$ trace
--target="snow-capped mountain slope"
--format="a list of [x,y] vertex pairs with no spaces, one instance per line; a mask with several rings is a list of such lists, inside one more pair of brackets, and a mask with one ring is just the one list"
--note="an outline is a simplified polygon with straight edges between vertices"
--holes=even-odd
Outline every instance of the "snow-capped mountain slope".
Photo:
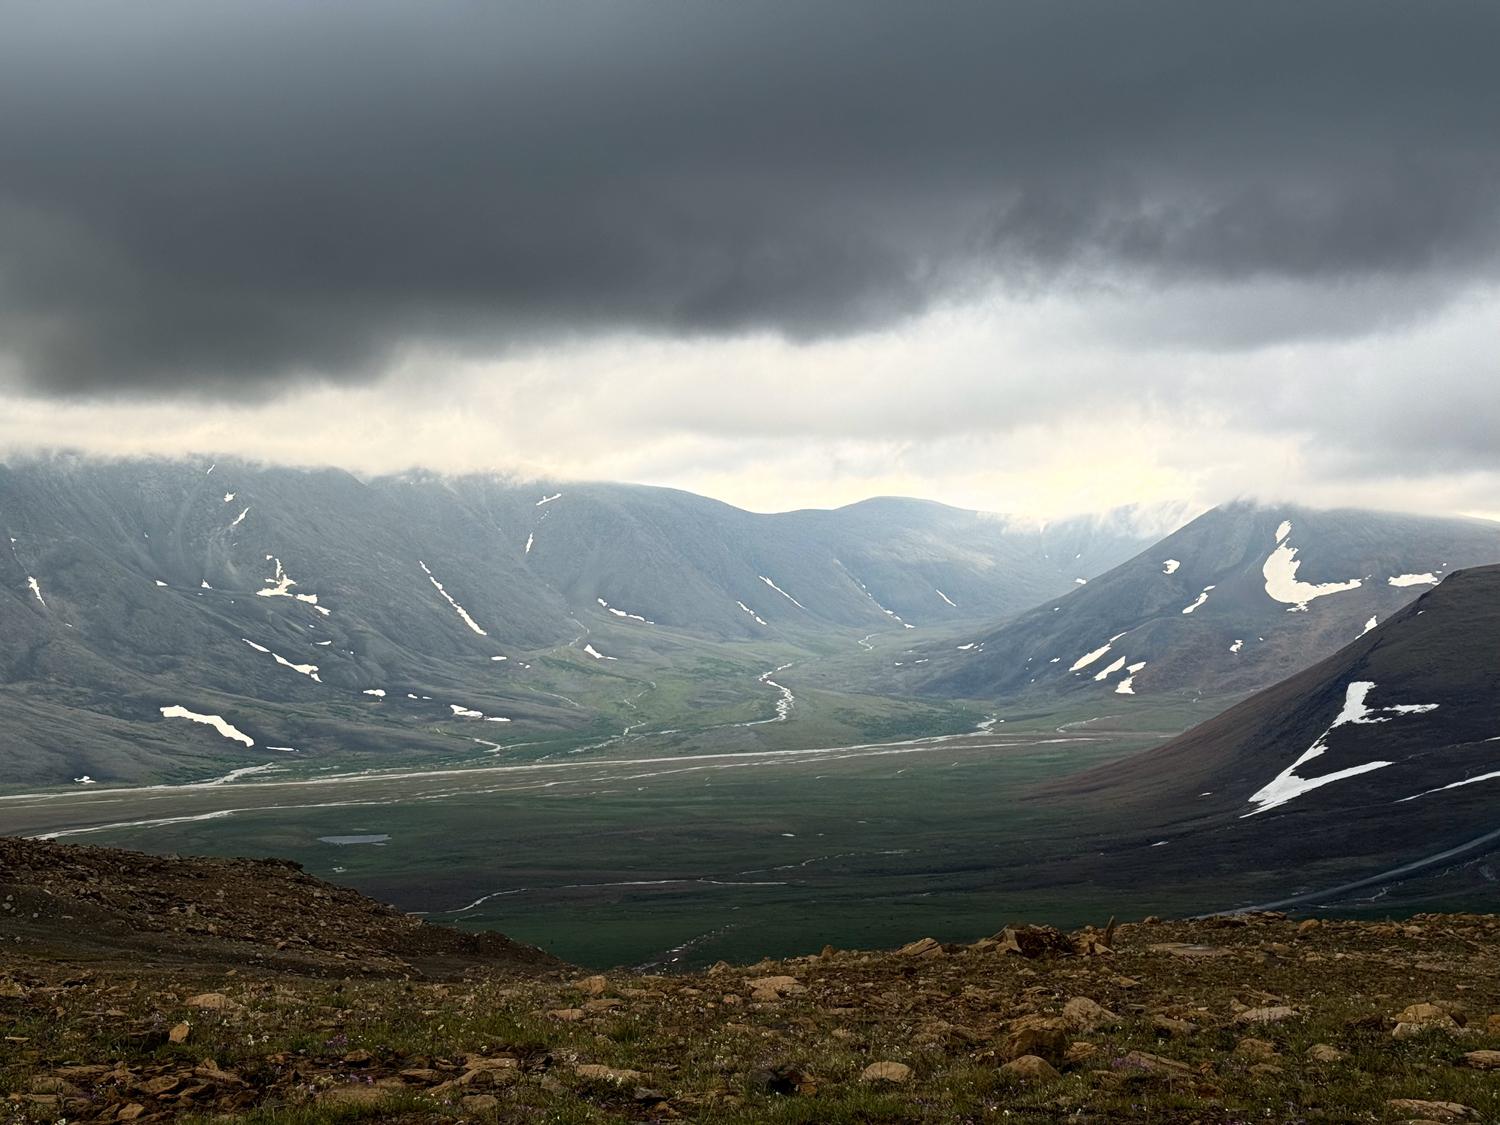
[[[0,467],[0,782],[178,775],[193,754],[252,745],[290,754],[312,745],[382,752],[469,744],[442,725],[458,718],[491,735],[490,724],[509,719],[508,730],[589,730],[598,713],[530,662],[581,654],[595,685],[608,668],[610,705],[650,687],[649,659],[692,661],[681,654],[700,644],[818,645],[830,630],[853,634],[990,619],[1059,593],[1139,550],[1141,533],[1100,520],[1040,529],[922,501],[881,499],[838,510],[759,515],[676,490],[605,484],[539,484],[411,473],[365,481],[344,472],[261,467],[230,461],[103,461],[58,456]],[[1057,564],[1048,555],[1060,535],[1078,556]],[[743,676],[750,696],[768,690]]]
[[1001,698],[1032,690],[1126,697],[1152,694],[1231,695],[1262,688],[1331,653],[1379,624],[1457,568],[1500,561],[1500,523],[1352,510],[1329,511],[1236,504],[1212,510],[1115,569],[992,630],[980,632],[943,652],[933,651],[925,690],[944,695]]
[[1160,879],[1179,869],[1183,874],[1281,872],[1286,897],[1378,874],[1398,859],[1411,863],[1480,841],[1494,829],[1492,810],[1500,785],[1500,565],[1457,571],[1373,630],[1308,669],[1250,698],[1155,750],[1063,780],[1048,789],[1053,798],[1079,802],[1137,830],[1136,862]]

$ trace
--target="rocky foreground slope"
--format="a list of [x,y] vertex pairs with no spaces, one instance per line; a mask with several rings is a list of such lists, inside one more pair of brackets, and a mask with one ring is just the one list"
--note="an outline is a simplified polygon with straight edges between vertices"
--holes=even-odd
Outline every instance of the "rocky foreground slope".
[[[172,860],[130,876],[124,853],[5,841],[0,938],[0,1110],[8,1121],[146,1121],[176,1118],[318,1121],[371,1117],[406,1120],[827,1122],[1080,1121],[1098,1122],[1495,1121],[1500,1113],[1500,917],[1430,914],[1399,922],[1297,921],[1277,914],[1132,924],[1068,935],[1015,926],[968,945],[919,940],[897,951],[841,951],[676,976],[571,971],[519,952],[450,962],[440,981],[372,946],[378,935],[429,930],[278,864],[226,863]],[[301,971],[271,964],[278,943],[330,929],[347,939],[348,962],[326,947]],[[130,899],[166,892],[165,872],[181,878],[182,896],[132,907]],[[79,913],[90,903],[121,930],[83,940],[96,918]],[[156,942],[177,959],[160,962],[131,943]],[[127,886],[93,880],[107,870],[135,880]]]
[[449,975],[477,965],[493,970],[539,971],[559,964],[552,956],[493,933],[466,933],[428,925],[352,890],[317,880],[290,861],[167,857],[118,850],[0,837],[0,945],[19,951],[39,950],[51,959],[86,964],[244,967],[309,975]]

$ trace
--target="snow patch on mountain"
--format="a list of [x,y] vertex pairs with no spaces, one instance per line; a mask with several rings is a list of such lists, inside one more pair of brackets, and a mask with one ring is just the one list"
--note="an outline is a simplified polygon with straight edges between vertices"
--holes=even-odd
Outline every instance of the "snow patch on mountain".
[[1102,682],[1125,666],[1127,657],[1121,655],[1108,665],[1097,673],[1093,677],[1096,682]]
[[1404,803],[1432,794],[1447,791],[1490,780],[1500,779],[1500,771],[1493,771],[1464,779],[1431,789],[1400,799],[1395,803]]
[[212,726],[222,737],[241,743],[247,747],[256,745],[252,739],[220,716],[193,712],[179,705],[162,706],[159,711],[164,718],[183,718],[193,722]]
[[1264,563],[1262,569],[1266,592],[1274,600],[1292,606],[1291,612],[1305,612],[1310,600],[1362,587],[1362,579],[1314,584],[1299,581],[1296,576],[1301,564],[1297,558],[1298,550],[1289,543],[1288,539],[1292,529],[1292,521],[1283,521],[1277,531],[1275,547]]
[[1330,726],[1289,766],[1249,798],[1249,803],[1259,806],[1241,818],[1252,816],[1283,805],[1307,792],[1331,783],[1391,765],[1390,761],[1371,761],[1313,778],[1297,777],[1297,769],[1324,754],[1328,748],[1327,740],[1334,730],[1346,725],[1383,723],[1398,715],[1424,713],[1436,709],[1438,704],[1401,704],[1372,709],[1366,706],[1366,699],[1376,685],[1371,681],[1353,681],[1347,685],[1343,707]]
[[1170,558],[1163,561],[1163,565],[1162,573],[1166,575],[1170,575],[1176,572],[1181,565],[1179,560]]
[[754,619],[757,623],[764,626],[768,623],[764,620],[742,601],[735,601],[739,608]]
[[487,632],[475,622],[469,614],[446,590],[443,585],[432,573],[425,563],[419,559],[419,565],[428,577],[430,582],[455,611],[464,623],[475,633],[481,636],[488,636]]
[[1134,676],[1147,666],[1145,661],[1141,661],[1129,665],[1126,669],[1127,674],[1115,688],[1115,694],[1130,695],[1136,694],[1133,687]]
[[46,604],[38,580],[33,576],[27,576],[27,584],[30,590],[40,604],[45,608]]
[[1115,641],[1124,636],[1126,632],[1121,632],[1110,638],[1110,640],[1100,647],[1080,657],[1070,668],[1069,672],[1078,672],[1099,659],[1109,651]]
[[799,608],[805,611],[806,607],[801,604],[798,600],[779,586],[770,578],[763,575],[758,575],[759,579],[770,588],[791,602]]
[[617,660],[618,658],[610,656],[606,656],[601,653],[590,643],[586,643],[583,652],[597,660]]
[[1214,585],[1205,586],[1194,602],[1182,609],[1181,613],[1185,615],[1194,613],[1199,608],[1208,600],[1209,593],[1217,587]]
[[481,720],[491,722],[500,722],[507,723],[511,721],[508,717],[488,716],[476,709],[468,708],[458,704],[448,704],[450,710],[455,717],[469,719]]
[[947,596],[942,590],[934,588],[934,591],[941,600],[951,607],[958,608],[957,603]]
[[1419,585],[1436,585],[1440,580],[1438,576],[1430,572],[1411,573],[1394,576],[1387,578],[1387,585],[1394,587],[1407,587]]
[[612,606],[602,597],[597,597],[596,600],[599,605],[612,615],[617,617],[649,624],[655,623],[641,615],[628,612]]
[[273,577],[264,580],[269,584],[264,588],[255,592],[259,597],[289,597],[313,606],[320,613],[327,616],[330,611],[319,605],[318,594],[292,593],[290,588],[298,583],[287,574],[279,558],[268,554],[265,559],[273,562],[275,570]]
[[241,638],[245,643],[257,651],[271,656],[279,664],[303,675],[308,677],[316,682],[322,682],[318,674],[319,670],[318,666],[313,664],[297,664],[247,638]]

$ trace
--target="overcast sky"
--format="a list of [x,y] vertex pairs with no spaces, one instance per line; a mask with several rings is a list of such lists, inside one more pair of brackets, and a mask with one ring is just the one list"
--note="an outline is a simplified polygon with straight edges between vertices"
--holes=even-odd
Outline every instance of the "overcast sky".
[[1173,497],[1211,503],[1242,494],[1500,515],[1500,6],[1486,0],[1313,0],[1085,2],[490,2],[0,3],[0,451],[59,445],[113,453],[218,452],[377,471],[411,466],[669,483],[760,509],[841,503],[876,493],[911,493],[973,507],[1049,515]]

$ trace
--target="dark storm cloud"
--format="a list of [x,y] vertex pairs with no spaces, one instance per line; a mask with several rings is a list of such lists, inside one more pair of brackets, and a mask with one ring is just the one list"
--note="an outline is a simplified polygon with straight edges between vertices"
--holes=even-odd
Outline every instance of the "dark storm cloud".
[[1485,2],[1182,2],[866,3],[303,3],[4,4],[0,31],[0,346],[30,389],[50,394],[195,390],[258,396],[302,374],[369,379],[406,342],[489,350],[556,333],[628,328],[688,335],[767,329],[806,338],[884,324],[994,283],[1051,291],[1108,279],[1245,281],[1398,278],[1452,293],[1495,272],[1500,191],[1500,6]]

